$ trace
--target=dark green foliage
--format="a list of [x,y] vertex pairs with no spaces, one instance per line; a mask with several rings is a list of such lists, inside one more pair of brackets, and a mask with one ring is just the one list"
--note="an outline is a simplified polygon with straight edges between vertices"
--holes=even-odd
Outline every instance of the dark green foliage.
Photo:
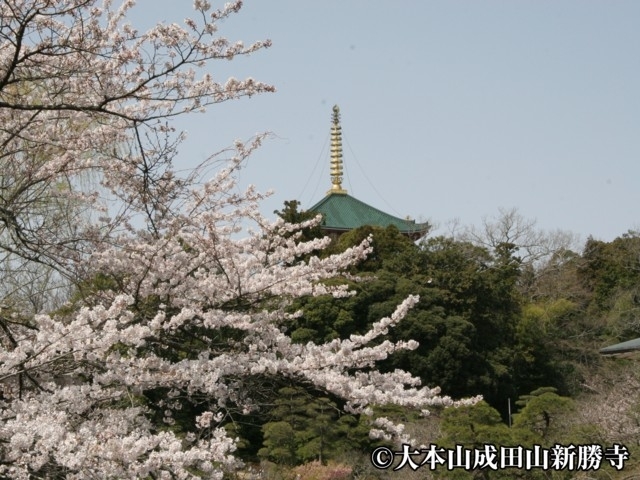
[[413,352],[401,352],[388,361],[388,368],[404,368],[421,377],[426,384],[440,385],[447,394],[458,397],[482,393],[489,402],[500,402],[508,396],[513,396],[513,352],[515,328],[520,312],[519,300],[516,287],[518,264],[504,252],[500,258],[493,258],[487,250],[470,244],[438,237],[394,254],[376,274],[377,283],[384,282],[384,287],[363,286],[363,291],[377,290],[383,293],[384,299],[370,299],[370,320],[381,314],[390,314],[397,303],[410,293],[420,293],[421,302],[390,335],[392,339],[401,340],[416,339],[421,346]]
[[[580,371],[599,365],[598,349],[605,344],[640,336],[640,236],[632,231],[609,243],[589,239],[582,254],[559,249],[543,265],[521,264],[516,244],[498,243],[491,249],[443,237],[430,238],[416,245],[393,228],[362,227],[340,236],[325,254],[340,252],[373,234],[373,254],[350,272],[364,279],[360,283],[349,282],[358,295],[342,299],[323,297],[300,300],[293,308],[303,310],[303,316],[287,325],[294,341],[318,343],[367,331],[372,322],[389,315],[408,294],[419,294],[422,300],[397,327],[388,333],[391,340],[415,339],[421,344],[417,350],[398,352],[383,363],[383,369],[403,368],[422,378],[424,384],[442,386],[443,392],[456,398],[480,394],[487,400],[475,406],[444,411],[441,441],[447,444],[548,444],[555,441],[578,441],[596,427],[568,428],[564,419],[571,417],[574,402],[561,394],[578,393],[582,379]],[[262,431],[264,442],[259,456],[287,465],[319,458],[332,458],[341,449],[350,449],[341,438],[350,438],[351,445],[366,445],[366,426],[354,416],[340,415],[335,403],[318,393],[312,395],[297,387],[281,389]],[[298,222],[313,217],[307,212],[298,212],[299,203],[292,201],[279,214],[285,221]],[[519,478],[516,472],[456,472],[460,478]],[[519,411],[513,416],[513,428],[507,428],[507,401],[518,398]],[[319,229],[304,234],[302,240],[321,235]]]
[[557,442],[564,442],[566,438],[566,421],[563,421],[564,417],[570,413],[574,407],[574,403],[570,398],[559,396],[556,389],[551,387],[541,387],[526,395],[521,396],[515,404],[523,408],[514,416],[513,427],[517,433],[520,444],[529,446],[535,444],[549,446]]
[[391,314],[399,303],[410,294],[420,294],[421,301],[389,336],[393,340],[417,340],[420,345],[417,350],[398,352],[382,364],[385,369],[403,368],[418,376],[428,385],[439,385],[449,396],[462,397],[481,394],[506,415],[506,398],[513,398],[538,386],[540,382],[553,384],[549,377],[553,375],[539,351],[518,346],[517,325],[520,320],[522,300],[518,288],[520,264],[509,245],[500,245],[493,254],[484,248],[442,237],[431,238],[417,246],[393,228],[364,227],[343,235],[334,246],[334,251],[346,249],[372,234],[375,254],[352,272],[365,278],[363,282],[352,285],[358,295],[347,299],[315,298],[305,300],[297,305],[305,313],[289,326],[295,341],[325,341],[338,337],[345,338],[354,333],[364,333],[374,321]]
[[604,308],[608,306],[608,301],[617,289],[638,287],[640,276],[640,237],[637,232],[630,232],[608,243],[589,238],[584,248],[583,256],[584,262],[581,270],[585,283],[594,293],[594,301],[599,307]]
[[330,398],[316,394],[312,395],[303,388],[291,386],[280,389],[274,406],[267,415],[271,420],[263,425],[262,429],[264,436],[263,446],[258,453],[259,457],[281,464],[292,465],[317,460],[321,462],[342,457],[345,452],[364,450],[370,443],[367,438],[368,428],[365,424],[361,424],[359,419],[351,415],[344,414]]
[[378,227],[364,226],[342,234],[327,251],[328,254],[336,252],[341,252],[352,246],[359,244],[371,235],[373,240],[371,244],[373,250],[369,255],[366,260],[360,263],[356,268],[358,272],[376,272],[394,262],[404,255],[409,254],[415,250],[415,246],[412,241],[400,233],[396,227],[392,226],[384,228]]
[[[540,385],[554,385],[564,394],[579,394],[585,377],[597,370],[602,363],[598,350],[608,345],[640,336],[640,312],[640,238],[636,232],[630,232],[610,242],[604,242],[589,238],[586,243],[582,255],[566,250],[557,251],[547,263],[529,275],[526,285],[522,317],[517,327],[517,344],[519,348],[519,370],[526,372],[531,380],[535,380],[529,372],[547,373],[528,386],[530,390]],[[555,372],[555,381],[543,381]],[[540,364],[540,358],[545,358],[544,366]]]
[[579,272],[584,285],[592,293],[592,299],[589,305],[588,311],[590,315],[604,317],[606,321],[607,333],[621,339],[627,339],[637,337],[640,333],[640,270],[640,235],[636,232],[631,231],[608,243],[589,238],[585,246]]
[[485,444],[508,445],[512,442],[510,428],[503,422],[499,413],[486,402],[482,401],[475,405],[456,408],[450,408],[445,410],[442,417],[442,434],[438,442],[449,449],[457,444],[472,448],[480,448]]
[[[543,387],[521,397],[516,403],[522,409],[514,417],[513,424],[511,428],[503,421],[499,413],[484,401],[472,406],[446,409],[442,415],[441,434],[436,443],[447,448],[454,448],[457,444],[469,449],[483,449],[485,445],[504,446],[521,446],[531,449],[535,444],[547,449],[556,444],[567,445],[572,444],[576,445],[590,443],[587,429],[569,428],[567,419],[574,407],[573,401],[569,398],[557,395],[555,388]],[[463,470],[447,471],[443,469],[437,472],[437,478],[458,479],[479,479],[488,480],[520,478],[525,479],[572,479],[575,472],[534,470],[528,471],[513,469],[499,470],[483,469],[467,472]]]
[[352,298],[337,300],[329,296],[324,296],[315,298],[303,299],[295,303],[294,309],[303,309],[303,317],[292,321],[289,326],[293,341],[300,343],[312,342],[320,343],[353,333],[357,330],[353,324],[353,311],[354,307]]
[[[442,429],[441,437],[437,440],[437,444],[446,448],[455,448],[456,444],[468,449],[484,449],[484,445],[513,445],[511,430],[502,421],[500,413],[483,401],[475,405],[448,409],[444,412],[441,425]],[[489,480],[518,478],[516,473],[512,469],[492,471],[491,469],[479,469],[475,471],[466,471],[461,469],[447,470],[444,465],[436,471],[436,478],[459,480],[469,480],[476,479]]]
[[292,425],[286,421],[268,422],[263,427],[264,438],[263,447],[259,452],[260,457],[268,458],[279,464],[293,465],[297,462],[295,438],[295,432]]
[[[286,222],[288,223],[295,224],[314,219],[317,215],[316,213],[299,209],[301,203],[297,200],[289,200],[284,202],[284,207],[281,211],[277,210],[273,212]],[[302,230],[300,240],[305,241],[311,240],[317,238],[321,238],[324,236],[319,224],[315,226],[308,228]]]

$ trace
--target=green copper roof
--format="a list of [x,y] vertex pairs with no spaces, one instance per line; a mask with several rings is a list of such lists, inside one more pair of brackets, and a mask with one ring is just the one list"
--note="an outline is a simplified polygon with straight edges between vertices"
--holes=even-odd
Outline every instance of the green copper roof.
[[394,225],[402,233],[418,238],[426,234],[429,228],[429,223],[416,224],[413,220],[403,219],[390,215],[367,204],[345,193],[330,193],[320,201],[308,210],[320,213],[324,216],[322,229],[337,231],[348,231],[365,225],[383,227]]
[[601,354],[617,354],[631,352],[640,350],[640,337],[635,339],[631,340],[620,343],[603,348],[600,351]]

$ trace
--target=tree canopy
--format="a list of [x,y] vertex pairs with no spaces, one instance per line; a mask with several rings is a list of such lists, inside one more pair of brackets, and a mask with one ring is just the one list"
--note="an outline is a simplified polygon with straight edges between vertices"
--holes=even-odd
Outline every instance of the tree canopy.
[[[188,175],[179,175],[171,164],[183,135],[174,129],[173,119],[231,99],[272,91],[273,87],[250,78],[217,80],[200,69],[210,61],[231,59],[269,47],[268,40],[246,46],[217,35],[217,25],[240,10],[240,0],[213,11],[207,1],[195,0],[194,15],[181,25],[160,23],[143,32],[126,22],[133,1],[61,0],[0,2],[0,165],[0,251],[7,267],[2,275],[15,278],[25,265],[42,265],[68,280],[77,292],[61,307],[35,313],[5,291],[0,318],[2,345],[0,352],[0,476],[14,478],[219,478],[239,465],[232,427],[236,417],[256,411],[280,378],[304,383],[337,399],[351,414],[373,414],[370,405],[392,403],[416,408],[455,403],[403,371],[380,373],[374,365],[393,351],[416,348],[415,341],[377,341],[418,302],[418,296],[408,295],[387,315],[361,334],[324,343],[293,343],[284,326],[300,314],[289,309],[295,299],[310,296],[349,297],[351,288],[338,276],[370,253],[369,238],[343,251],[319,257],[311,254],[327,247],[328,239],[302,239],[296,233],[306,225],[267,221],[257,210],[262,196],[252,188],[240,194],[235,191],[235,174],[262,138],[233,146],[229,159],[212,178],[201,178],[217,157],[212,157]],[[324,451],[324,440],[333,433],[315,422],[295,450],[304,460]],[[264,426],[269,455],[288,455],[274,443],[285,424]],[[334,403],[317,400],[307,414],[322,417]],[[253,232],[241,232],[244,221],[257,226]],[[85,185],[79,180],[86,171],[95,176]]]

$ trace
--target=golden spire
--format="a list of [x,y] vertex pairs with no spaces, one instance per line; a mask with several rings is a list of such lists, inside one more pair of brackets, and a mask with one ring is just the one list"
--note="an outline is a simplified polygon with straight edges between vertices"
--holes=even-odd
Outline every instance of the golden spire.
[[342,182],[343,169],[342,158],[342,144],[339,107],[335,104],[333,108],[331,135],[331,164],[330,175],[332,183],[332,188],[327,192],[328,194],[335,193],[345,194],[348,192],[343,189],[341,184]]

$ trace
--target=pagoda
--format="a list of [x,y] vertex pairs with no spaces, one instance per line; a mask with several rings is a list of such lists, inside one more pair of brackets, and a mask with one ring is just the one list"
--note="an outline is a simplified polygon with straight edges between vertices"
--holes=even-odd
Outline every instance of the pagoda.
[[333,109],[331,132],[331,143],[330,176],[332,185],[325,197],[308,210],[312,212],[319,213],[324,217],[320,228],[325,234],[335,237],[349,231],[364,226],[385,227],[392,226],[397,228],[399,232],[415,241],[424,236],[431,226],[427,223],[417,223],[413,220],[399,218],[384,212],[361,201],[349,195],[342,186],[343,172],[342,149],[342,138],[339,109],[336,104]]

